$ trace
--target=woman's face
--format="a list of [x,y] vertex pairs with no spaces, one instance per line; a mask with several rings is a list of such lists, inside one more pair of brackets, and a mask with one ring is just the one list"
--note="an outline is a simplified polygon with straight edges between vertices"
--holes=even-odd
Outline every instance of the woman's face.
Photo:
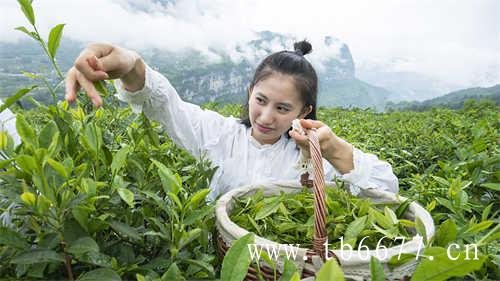
[[303,113],[304,104],[300,97],[300,92],[296,89],[293,78],[291,76],[278,73],[274,73],[259,82],[249,91],[249,117],[252,128],[252,135],[260,144],[272,144],[279,140],[280,136],[287,132],[291,126],[294,119],[299,118],[304,118],[312,110],[311,106]]

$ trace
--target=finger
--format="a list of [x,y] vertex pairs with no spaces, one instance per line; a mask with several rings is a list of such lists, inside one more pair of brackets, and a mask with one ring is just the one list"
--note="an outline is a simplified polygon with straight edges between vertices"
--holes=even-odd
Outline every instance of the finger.
[[289,135],[294,139],[297,144],[306,145],[308,142],[308,137],[304,135],[302,135],[295,131],[291,130],[290,132],[289,130]]
[[102,80],[110,78],[109,77],[107,73],[101,70],[97,70],[90,65],[89,60],[90,58],[95,57],[95,55],[91,53],[87,52],[83,52],[77,59],[74,64],[76,69],[85,76],[88,80],[93,81],[97,81]]
[[320,128],[320,127],[324,126],[324,123],[320,122],[322,121],[307,119],[301,119],[300,122],[301,126],[306,129],[316,128]]
[[76,99],[78,90],[80,89],[80,85],[77,80],[76,75],[76,70],[75,68],[71,68],[68,72],[65,79],[65,99],[70,103],[74,102]]
[[81,74],[77,75],[77,79],[80,84],[84,89],[91,100],[96,107],[100,107],[102,104],[102,100],[94,86],[93,83]]
[[125,50],[115,50],[108,55],[98,58],[96,62],[98,69],[104,71],[113,79],[121,77],[122,75],[131,71],[135,65],[136,60],[138,56],[132,52]]
[[97,71],[99,70],[103,70],[98,64],[98,60],[96,56],[92,56],[92,57],[87,58],[87,60],[89,64],[93,69]]

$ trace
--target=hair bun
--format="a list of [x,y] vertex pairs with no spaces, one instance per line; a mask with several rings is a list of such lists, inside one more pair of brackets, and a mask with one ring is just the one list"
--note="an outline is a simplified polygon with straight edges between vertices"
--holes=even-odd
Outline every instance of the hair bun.
[[312,49],[312,45],[308,42],[305,40],[302,41],[294,43],[294,49],[296,53],[302,56],[311,53]]

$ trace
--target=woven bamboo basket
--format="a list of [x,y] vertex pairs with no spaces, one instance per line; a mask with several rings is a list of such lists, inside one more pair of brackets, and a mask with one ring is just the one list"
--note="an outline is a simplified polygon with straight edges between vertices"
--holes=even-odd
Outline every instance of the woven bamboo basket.
[[[414,236],[413,239],[395,247],[388,248],[385,257],[381,258],[376,250],[330,250],[326,252],[324,244],[327,240],[326,227],[325,185],[335,187],[333,182],[326,183],[324,179],[322,160],[317,137],[315,133],[309,135],[313,174],[312,187],[314,194],[314,209],[315,225],[312,249],[298,248],[297,253],[293,261],[297,268],[303,280],[312,280],[326,258],[335,258],[340,265],[347,280],[371,280],[369,264],[371,255],[377,257],[383,265],[387,280],[409,280],[419,260],[415,259],[390,270],[387,264],[391,257],[404,253],[414,254],[423,252],[425,244],[421,236]],[[308,185],[303,176],[301,181],[291,181],[275,182],[262,185],[247,185],[231,191],[223,195],[216,203],[217,250],[221,259],[235,240],[249,233],[248,231],[240,227],[230,220],[229,216],[234,208],[235,198],[241,198],[250,196],[263,188],[264,196],[280,195],[280,191],[294,193],[302,191],[304,184]],[[425,226],[426,235],[429,239],[434,235],[435,229],[431,215],[422,207],[413,201],[409,206],[406,219],[414,219],[419,218]],[[364,198],[370,198],[372,202],[380,203],[403,202],[407,198],[388,192],[369,188],[362,189],[358,196]],[[284,259],[286,255],[285,248],[289,245],[283,245],[255,235],[255,244],[262,245],[267,245],[278,249],[280,257],[275,261],[278,278],[283,271]],[[266,280],[274,280],[274,270],[264,262],[259,261],[260,273]],[[247,273],[246,280],[253,281],[259,280],[257,268],[252,264]]]

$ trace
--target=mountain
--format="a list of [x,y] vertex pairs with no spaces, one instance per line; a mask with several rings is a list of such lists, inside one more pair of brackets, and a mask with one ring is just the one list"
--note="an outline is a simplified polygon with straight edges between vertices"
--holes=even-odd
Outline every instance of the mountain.
[[[209,102],[233,102],[240,103],[245,101],[248,86],[256,66],[264,57],[276,51],[287,49],[293,49],[293,43],[301,39],[290,36],[268,31],[256,33],[255,39],[238,45],[232,50],[219,50],[211,49],[210,54],[192,49],[173,52],[172,51],[155,49],[139,50],[139,52],[150,66],[167,76],[184,100],[198,104]],[[326,36],[319,42],[313,42],[313,52],[307,56],[318,73],[319,81],[319,91],[318,104],[322,106],[369,107],[382,110],[386,102],[394,95],[381,87],[374,86],[356,78],[355,64],[348,46],[335,37]],[[19,73],[23,70],[45,73],[50,69],[49,62],[43,55],[38,45],[30,41],[22,41],[16,44],[0,43],[0,81],[2,85],[0,89],[0,98],[12,95],[18,89],[34,83]],[[57,55],[62,71],[67,71],[84,45],[80,42],[73,41],[63,38]],[[41,88],[34,92],[36,96],[45,96],[48,100],[48,96]]]
[[445,107],[455,109],[463,107],[465,101],[470,99],[477,100],[488,99],[493,101],[496,105],[500,105],[500,84],[490,87],[480,87],[470,88],[452,92],[443,96],[427,100],[420,102],[416,101],[408,102],[407,101],[396,103],[387,103],[386,110],[408,110],[423,111],[435,107]]
[[459,85],[453,85],[423,74],[409,71],[402,71],[397,69],[397,65],[401,61],[397,60],[386,63],[360,63],[357,69],[357,77],[362,80],[369,83],[383,88],[394,93],[394,95],[390,96],[390,100],[394,102],[405,101],[422,101],[440,96],[453,90],[463,88]]
[[[230,55],[219,51],[213,50],[221,59],[210,63],[204,55],[199,52],[191,50],[175,53],[158,50],[152,50],[148,52],[141,52],[146,61],[153,62],[159,71],[167,75],[181,96],[187,100],[198,104],[208,102],[243,102],[246,98],[247,88],[257,64],[266,56],[276,51],[287,49],[291,49],[297,38],[267,31],[258,33],[258,38],[236,47],[235,52]],[[319,81],[319,88],[318,105],[323,106],[334,106],[370,108],[381,110],[393,94],[383,88],[374,86],[355,78],[355,65],[350,52],[348,46],[332,36],[325,36],[322,42],[313,42],[313,52],[307,56],[318,73]]]

